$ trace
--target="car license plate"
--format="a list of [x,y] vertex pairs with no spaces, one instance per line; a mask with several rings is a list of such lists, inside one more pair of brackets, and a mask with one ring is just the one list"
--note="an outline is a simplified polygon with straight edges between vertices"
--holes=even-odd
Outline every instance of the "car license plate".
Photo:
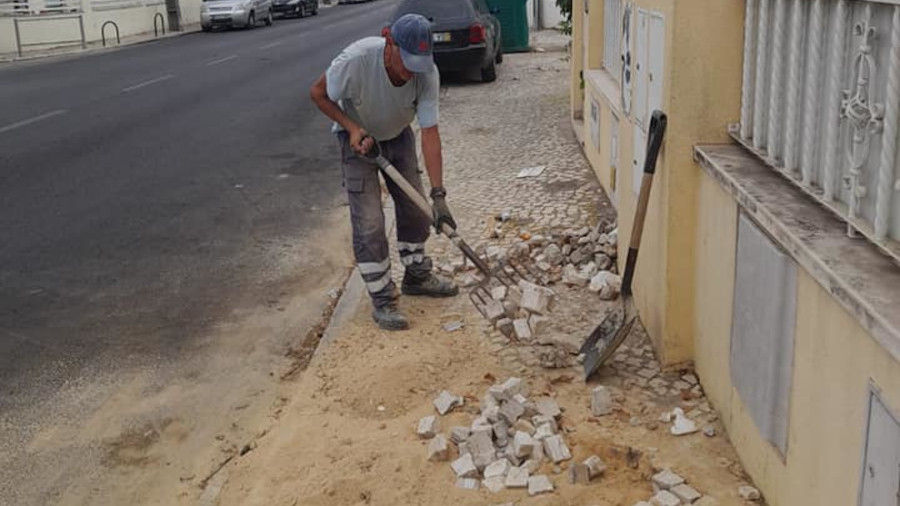
[[231,15],[224,15],[221,14],[217,15],[213,15],[212,18],[214,20],[229,20],[231,17]]
[[436,32],[438,33],[433,33],[433,41],[436,42],[450,42],[451,40],[451,34],[448,32]]

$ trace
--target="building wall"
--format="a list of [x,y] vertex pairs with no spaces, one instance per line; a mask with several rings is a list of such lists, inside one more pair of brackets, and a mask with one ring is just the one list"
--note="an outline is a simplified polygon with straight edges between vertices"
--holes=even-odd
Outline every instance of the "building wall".
[[707,395],[718,411],[745,468],[764,492],[770,506],[808,505],[856,505],[860,486],[861,464],[866,424],[866,402],[870,381],[879,388],[886,405],[896,413],[900,405],[900,369],[892,356],[803,269],[797,269],[796,324],[794,331],[794,361],[790,402],[790,420],[787,453],[783,455],[761,436],[737,390],[732,385],[729,359],[737,234],[738,204],[711,178],[703,173],[698,189],[698,224],[694,247],[701,268],[695,272],[695,319],[698,323],[694,354],[697,371]]
[[[154,18],[157,13],[162,15],[166,30],[169,31],[168,18],[164,2],[156,5],[147,5],[158,2],[144,2],[142,6],[108,10],[92,10],[89,0],[85,0],[83,4],[84,12],[82,13],[85,39],[88,44],[102,41],[101,28],[105,22],[112,21],[118,24],[120,35],[123,39],[134,35],[154,33]],[[64,40],[80,40],[81,35],[78,20],[67,15],[67,19],[59,19],[61,16],[31,16],[19,18],[19,28],[21,41],[25,44],[38,43],[49,43],[45,45],[23,47],[24,52],[49,49],[65,45],[78,46],[79,43],[71,44],[52,44]],[[13,17],[0,17],[0,54],[16,54],[16,43]],[[200,7],[203,0],[180,0],[182,27],[200,23]],[[115,29],[111,25],[106,28],[107,46],[115,45]]]
[[[721,142],[727,139],[727,125],[739,118],[742,41],[743,1],[725,0],[712,4],[702,0],[640,0],[633,3],[632,41],[636,32],[637,8],[660,13],[664,20],[664,68],[662,78],[662,109],[669,114],[669,130],[659,161],[635,279],[635,298],[645,324],[663,362],[673,363],[691,359],[695,331],[692,297],[696,260],[692,250],[697,214],[696,206],[699,171],[692,161],[692,146],[700,142]],[[627,248],[636,200],[632,167],[635,157],[634,111],[627,115],[623,112],[617,78],[601,69],[603,49],[603,0],[578,0],[573,7],[577,15],[583,16],[584,1],[589,1],[589,29],[583,129],[587,155],[598,177],[617,202],[622,249]],[[607,137],[615,113],[619,119],[618,173],[614,177],[610,170],[608,138],[599,146],[589,145],[589,107],[592,99],[602,104],[601,122],[602,136]],[[583,34],[576,34],[572,47],[579,47]],[[577,30],[583,30],[583,24],[577,23]],[[573,108],[580,101],[573,99]]]

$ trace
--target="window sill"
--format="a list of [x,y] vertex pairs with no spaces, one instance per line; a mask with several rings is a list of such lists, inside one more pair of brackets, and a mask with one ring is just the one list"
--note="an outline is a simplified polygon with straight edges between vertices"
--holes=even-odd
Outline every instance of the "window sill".
[[694,150],[694,157],[701,167],[733,197],[744,212],[748,215],[853,316],[895,360],[900,361],[900,291],[900,267],[874,245],[864,239],[847,237],[844,223],[743,148],[736,145],[697,145]]
[[621,89],[619,84],[606,69],[592,69],[584,71],[585,83],[593,88],[604,98],[608,105],[619,118],[624,116],[621,109]]

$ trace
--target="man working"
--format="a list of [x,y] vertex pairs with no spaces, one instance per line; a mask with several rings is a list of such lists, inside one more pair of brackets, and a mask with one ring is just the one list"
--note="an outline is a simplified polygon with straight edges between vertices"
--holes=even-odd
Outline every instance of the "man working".
[[388,178],[387,185],[395,204],[399,255],[406,271],[401,286],[403,294],[445,297],[459,294],[456,285],[432,273],[432,262],[425,254],[425,245],[431,224],[439,231],[444,222],[455,229],[456,225],[446,204],[442,178],[442,159],[438,120],[439,75],[433,60],[431,23],[421,15],[407,14],[382,31],[382,36],[361,39],[343,50],[311,88],[311,97],[321,111],[334,121],[341,152],[343,184],[348,193],[353,233],[354,254],[374,306],[373,317],[380,327],[390,330],[408,329],[408,320],[398,308],[396,287],[392,280],[388,245],[385,230],[377,165],[365,156],[377,140],[385,157],[392,161],[402,175],[421,192],[423,187],[418,168],[414,134],[409,126],[416,116],[421,127],[422,149],[432,188],[433,220],[426,216]]

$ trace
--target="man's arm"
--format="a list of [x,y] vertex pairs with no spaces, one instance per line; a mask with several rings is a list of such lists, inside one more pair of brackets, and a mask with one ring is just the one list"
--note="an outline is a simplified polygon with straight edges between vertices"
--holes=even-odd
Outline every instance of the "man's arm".
[[442,172],[442,151],[440,134],[437,125],[421,129],[421,136],[422,150],[426,168],[432,187],[443,187]]
[[349,118],[335,101],[331,100],[327,92],[326,74],[322,74],[311,87],[310,92],[310,96],[312,100],[320,110],[328,117],[340,125],[350,135],[350,146],[359,153],[366,153],[371,148],[373,143],[371,138],[366,138],[366,131]]
[[442,160],[441,141],[438,127],[436,125],[421,129],[422,149],[425,162],[432,188],[431,193],[434,222],[434,226],[438,232],[443,232],[442,225],[446,224],[455,230],[457,225],[446,203],[446,192],[443,187],[442,172]]

